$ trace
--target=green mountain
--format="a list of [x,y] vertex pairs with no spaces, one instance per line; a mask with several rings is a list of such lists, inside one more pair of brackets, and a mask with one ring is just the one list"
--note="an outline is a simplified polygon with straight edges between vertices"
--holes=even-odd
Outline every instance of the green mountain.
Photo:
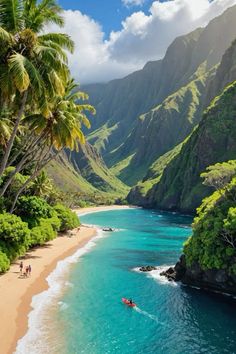
[[[202,111],[202,104],[206,89],[209,79],[215,70],[213,68],[210,72],[200,75],[198,72],[198,78],[192,81],[169,96],[160,104],[145,114],[141,115],[137,121],[135,126],[126,141],[116,150],[110,153],[111,162],[113,163],[112,171],[123,181],[130,185],[134,185],[145,176],[149,168],[158,158],[183,141],[184,138],[190,134],[194,127],[199,121]],[[125,164],[128,158],[129,164]],[[205,68],[202,68],[203,73]]]
[[80,146],[79,152],[74,152],[66,151],[55,161],[53,161],[47,169],[48,174],[54,181],[56,185],[61,191],[69,193],[78,193],[78,194],[86,197],[98,194],[104,199],[122,197],[126,195],[129,188],[113,175],[106,166],[102,158],[94,147],[87,143]]
[[[183,144],[180,150],[169,163],[164,170],[160,179],[152,188],[148,190],[146,194],[145,205],[172,210],[177,210],[187,212],[194,212],[195,208],[199,206],[203,198],[210,193],[210,189],[202,185],[200,174],[205,170],[207,166],[232,159],[236,158],[236,80],[233,84],[229,85],[221,95],[215,99],[205,112],[199,125],[190,136]],[[129,200],[133,201],[141,196],[136,196],[133,190],[129,195]]]
[[187,35],[179,37],[170,45],[163,60],[148,63],[144,68],[122,79],[112,81],[107,84],[89,85],[83,88],[89,93],[91,103],[97,108],[97,115],[93,130],[88,136],[88,140],[99,150],[108,166],[125,183],[132,185],[144,177],[149,167],[160,157],[182,141],[191,131],[195,125],[199,122],[206,98],[210,81],[224,53],[236,36],[235,20],[236,16],[236,5],[226,11],[222,15],[210,22],[207,27],[198,29]]

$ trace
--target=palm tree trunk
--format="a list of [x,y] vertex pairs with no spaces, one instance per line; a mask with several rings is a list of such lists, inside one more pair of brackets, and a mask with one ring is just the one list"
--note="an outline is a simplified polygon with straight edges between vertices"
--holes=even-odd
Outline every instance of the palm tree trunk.
[[30,158],[32,158],[32,155],[35,155],[35,149],[36,147],[38,151],[39,146],[37,146],[37,142],[39,145],[41,138],[42,140],[45,136],[45,134],[43,134],[32,143],[30,147],[30,151],[24,155],[24,156],[19,162],[15,168],[15,169],[11,174],[6,182],[0,191],[0,197],[4,196],[5,193],[8,188],[12,182],[16,174],[22,170],[27,165],[34,161],[30,161]]
[[7,144],[7,146],[3,157],[0,166],[0,176],[2,175],[5,169],[11,152],[16,135],[19,127],[20,122],[24,112],[27,98],[28,94],[28,91],[25,91],[23,95],[23,97],[20,109],[18,113],[14,127],[10,138]]
[[14,212],[17,201],[19,197],[29,184],[30,182],[34,180],[47,164],[57,157],[61,151],[61,150],[55,154],[53,155],[49,158],[41,165],[36,169],[34,173],[30,176],[18,191],[16,194],[12,205],[10,211],[11,215]]

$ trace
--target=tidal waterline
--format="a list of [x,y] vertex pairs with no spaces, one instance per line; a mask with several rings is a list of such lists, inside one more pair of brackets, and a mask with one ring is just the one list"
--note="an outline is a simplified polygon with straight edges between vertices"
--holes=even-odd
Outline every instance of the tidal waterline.
[[[174,264],[181,253],[183,243],[191,233],[191,218],[187,216],[140,209],[129,209],[125,210],[115,210],[90,214],[80,217],[83,223],[97,225],[101,227],[107,226],[115,228],[115,232],[105,233],[92,250],[81,257],[70,273],[69,280],[71,287],[67,290],[60,303],[60,310],[56,316],[59,327],[64,329],[61,335],[63,344],[62,354],[83,353],[87,354],[126,353],[132,354],[151,353],[159,354],[220,353],[236,353],[236,310],[233,304],[210,296],[200,291],[168,282],[159,276],[160,270],[146,274],[135,271],[137,267],[144,265],[153,265],[161,268]],[[121,301],[122,297],[132,298],[138,305],[136,310],[126,307]]]

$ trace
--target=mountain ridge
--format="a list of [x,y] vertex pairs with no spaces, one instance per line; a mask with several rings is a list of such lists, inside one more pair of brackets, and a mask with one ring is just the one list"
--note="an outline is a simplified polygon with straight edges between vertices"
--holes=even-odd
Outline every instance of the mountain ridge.
[[[137,182],[137,178],[129,181],[129,175],[137,173],[138,179],[142,179],[149,166],[135,164],[135,158],[141,162],[141,153],[139,159],[135,157],[136,151],[133,146],[134,141],[133,137],[138,137],[149,133],[144,129],[142,135],[138,135],[140,116],[149,113],[171,95],[208,72],[218,65],[224,53],[236,36],[236,29],[234,25],[236,16],[236,6],[233,6],[212,21],[204,28],[199,28],[187,35],[176,38],[167,50],[165,57],[161,60],[147,63],[144,68],[121,79],[114,80],[106,84],[87,85],[83,87],[90,96],[91,103],[95,105],[97,112],[96,120],[92,132],[88,134],[88,141],[100,151],[108,167],[112,169],[123,182],[131,185]],[[177,139],[167,146],[163,143],[163,150],[159,153],[165,153],[181,141]],[[184,139],[190,132],[194,125],[199,122],[201,116],[199,108],[199,115],[194,119],[194,123],[181,138]],[[142,138],[137,144],[137,149],[145,151],[147,144],[142,145]],[[200,99],[205,103],[204,92]],[[182,114],[184,124],[189,124]],[[170,124],[169,131],[175,128]],[[168,130],[168,121],[165,128]],[[204,105],[200,101],[199,106]],[[153,158],[149,164],[153,164]],[[125,171],[121,172],[124,166]]]

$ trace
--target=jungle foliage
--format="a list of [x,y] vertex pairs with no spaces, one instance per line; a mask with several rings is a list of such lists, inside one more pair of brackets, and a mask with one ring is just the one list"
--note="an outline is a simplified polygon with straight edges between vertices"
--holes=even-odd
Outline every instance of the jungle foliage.
[[45,167],[52,161],[56,159],[64,149],[77,150],[85,141],[81,126],[91,127],[87,116],[87,112],[94,114],[95,110],[92,106],[83,102],[89,98],[73,80],[69,72],[67,53],[73,53],[74,44],[70,37],[63,33],[45,33],[45,26],[49,24],[55,24],[62,28],[64,23],[62,10],[55,0],[13,0],[0,0],[0,7],[0,182],[0,272],[4,272],[9,268],[10,262],[25,254],[30,247],[41,245],[55,238],[58,231],[65,231],[79,225],[79,221],[77,217],[70,209],[58,204],[62,198],[45,171]]
[[210,176],[212,179],[212,171],[216,171],[214,178],[217,189],[212,195],[204,199],[201,205],[197,210],[197,216],[194,220],[193,227],[193,234],[187,241],[184,246],[184,252],[186,256],[187,266],[191,266],[196,261],[204,269],[224,269],[230,274],[236,274],[236,177],[231,177],[231,181],[223,185],[221,189],[218,189],[217,179],[220,184],[222,180],[222,175],[225,177],[229,172],[229,166],[235,166],[235,161],[229,161],[228,163],[224,163],[213,166],[212,165],[204,175],[205,180]]

